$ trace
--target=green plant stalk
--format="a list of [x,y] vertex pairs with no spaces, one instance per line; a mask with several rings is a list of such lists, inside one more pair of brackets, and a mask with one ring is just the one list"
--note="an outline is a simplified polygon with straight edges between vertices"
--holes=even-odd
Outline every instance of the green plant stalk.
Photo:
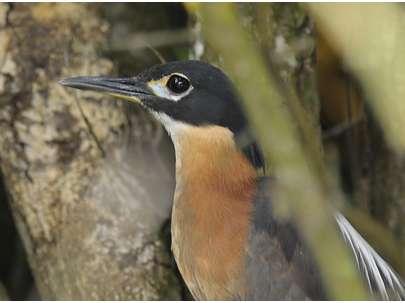
[[383,127],[388,142],[393,149],[401,153],[405,152],[405,137],[403,133],[405,126],[405,39],[405,10],[397,4],[319,4],[312,3],[305,6],[319,24],[318,29],[325,32],[325,36],[329,38],[329,42],[343,55],[345,62],[355,74],[362,84],[374,113]]
[[243,104],[253,127],[258,137],[266,157],[270,160],[277,178],[276,191],[274,197],[276,206],[281,214],[287,212],[295,219],[302,233],[312,250],[320,266],[321,273],[331,296],[337,300],[352,299],[368,299],[364,286],[360,281],[358,273],[343,241],[338,235],[336,225],[332,216],[330,207],[327,203],[331,198],[317,170],[317,165],[311,164],[311,157],[306,154],[291,114],[275,81],[267,72],[264,61],[241,27],[231,4],[204,4],[191,9],[198,9],[203,18],[203,32],[209,45],[217,50],[223,58],[225,68],[230,75],[244,100]]

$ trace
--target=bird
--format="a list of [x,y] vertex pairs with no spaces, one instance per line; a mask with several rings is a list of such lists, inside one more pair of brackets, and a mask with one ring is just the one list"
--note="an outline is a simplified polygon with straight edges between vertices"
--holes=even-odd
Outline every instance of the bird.
[[[173,200],[171,229],[173,254],[180,272],[188,288],[196,300],[281,300],[328,299],[328,294],[315,259],[295,223],[275,216],[272,189],[277,177],[264,174],[265,162],[260,146],[256,139],[241,105],[241,99],[232,81],[220,68],[199,60],[182,60],[153,66],[133,77],[119,78],[100,76],[82,76],[63,79],[58,83],[71,88],[96,91],[138,104],[163,125],[173,142],[175,154],[175,172],[176,184]],[[405,288],[402,279],[395,271],[366,241],[340,212],[336,211],[334,216],[336,220],[336,227],[347,246],[372,295],[376,298],[387,299],[405,299]]]

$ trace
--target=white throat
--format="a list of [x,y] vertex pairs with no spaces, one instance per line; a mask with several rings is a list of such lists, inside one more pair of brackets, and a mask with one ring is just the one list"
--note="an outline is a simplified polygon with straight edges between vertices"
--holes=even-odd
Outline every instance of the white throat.
[[176,159],[177,157],[177,149],[180,148],[179,143],[179,136],[192,126],[186,123],[179,121],[177,121],[173,119],[166,114],[164,113],[160,113],[151,111],[152,115],[161,123],[168,133],[172,140],[176,151]]
[[182,135],[188,130],[193,127],[192,125],[176,120],[164,113],[153,112],[151,111],[152,115],[161,123],[168,133],[173,143],[175,151],[176,178],[176,186],[178,186],[181,181],[178,173],[181,169],[182,164],[181,159],[182,149],[180,140]]

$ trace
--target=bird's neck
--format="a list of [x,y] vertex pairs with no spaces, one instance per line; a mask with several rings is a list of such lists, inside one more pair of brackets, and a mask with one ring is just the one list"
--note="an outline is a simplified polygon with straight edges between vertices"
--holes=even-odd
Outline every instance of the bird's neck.
[[187,284],[194,295],[199,299],[231,299],[228,292],[232,289],[231,293],[241,295],[243,282],[239,278],[244,267],[244,248],[248,234],[250,214],[252,207],[251,202],[254,194],[256,173],[255,169],[236,146],[234,141],[232,132],[225,128],[217,126],[196,127],[184,125],[171,135],[175,147],[176,157],[176,190],[172,218],[172,248],[181,272],[186,281],[192,281]]
[[176,156],[176,174],[181,179],[193,180],[208,184],[221,180],[221,186],[228,185],[242,184],[249,181],[256,177],[256,171],[249,161],[237,147],[234,141],[232,132],[226,128],[218,126],[207,126],[203,127],[186,126],[175,135],[172,135]]

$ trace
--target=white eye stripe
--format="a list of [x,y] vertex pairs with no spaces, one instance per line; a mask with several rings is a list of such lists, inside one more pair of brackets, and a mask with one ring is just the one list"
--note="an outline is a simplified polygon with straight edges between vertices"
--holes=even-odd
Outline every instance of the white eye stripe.
[[190,79],[188,77],[181,73],[173,73],[165,77],[169,77],[168,78],[174,75],[176,75],[184,78],[190,81]]
[[189,80],[186,76],[180,73],[175,73],[165,76],[158,80],[154,80],[149,82],[148,85],[155,95],[164,98],[169,99],[176,102],[186,96],[193,90],[193,87],[190,83],[190,87],[184,92],[180,94],[177,94],[173,92],[167,88],[166,84],[168,80],[171,76],[176,75],[183,77]]

